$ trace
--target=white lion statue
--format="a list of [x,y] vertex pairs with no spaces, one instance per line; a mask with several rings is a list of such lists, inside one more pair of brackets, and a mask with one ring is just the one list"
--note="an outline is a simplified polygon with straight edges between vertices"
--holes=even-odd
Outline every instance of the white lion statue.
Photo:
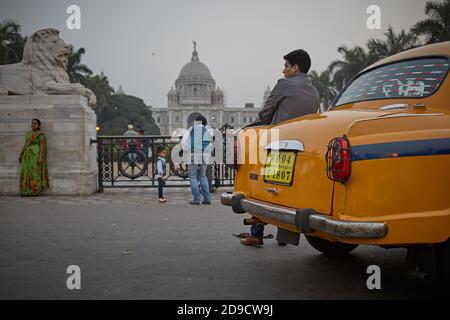
[[33,33],[27,40],[24,49],[22,62],[14,64],[0,66],[0,95],[36,95],[40,94],[59,95],[70,94],[81,95],[87,97],[89,106],[94,106],[96,103],[96,98],[92,91],[78,83],[70,83],[68,75],[66,71],[70,48],[59,36],[59,30],[48,28]]

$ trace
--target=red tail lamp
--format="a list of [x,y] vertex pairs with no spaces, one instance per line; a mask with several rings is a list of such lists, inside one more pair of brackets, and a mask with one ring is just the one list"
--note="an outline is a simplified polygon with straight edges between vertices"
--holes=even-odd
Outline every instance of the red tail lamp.
[[337,137],[331,140],[328,145],[327,151],[325,156],[326,164],[326,170],[328,178],[334,181],[343,183],[349,179],[351,172],[351,149],[350,144],[346,136],[341,137]]

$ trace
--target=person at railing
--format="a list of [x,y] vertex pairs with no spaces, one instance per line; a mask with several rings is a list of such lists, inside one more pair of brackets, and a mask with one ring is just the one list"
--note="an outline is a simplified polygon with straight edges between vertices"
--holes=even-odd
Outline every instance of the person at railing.
[[[137,136],[137,132],[133,129],[133,125],[129,123],[127,131],[124,132],[123,136],[128,137],[135,137]],[[131,143],[129,142],[135,139],[126,139],[127,144]]]
[[[142,150],[148,157],[148,144],[149,146],[148,138],[138,138],[136,143],[137,145],[137,149],[140,150]],[[137,126],[137,136],[140,137],[145,135],[145,131],[144,130],[141,126]]]
[[47,145],[45,136],[41,129],[41,123],[39,119],[33,119],[31,123],[31,131],[26,132],[25,143],[19,156],[20,168],[20,192],[22,196],[39,196],[42,189],[49,187],[49,183],[47,165]]
[[[133,138],[137,136],[137,132],[133,129],[133,125],[131,124],[128,125],[128,130],[124,132],[123,136],[128,137],[134,137],[131,139],[124,139],[125,142],[123,151],[129,150],[131,144],[135,149],[136,147],[136,140],[137,139]],[[137,154],[135,153],[129,153],[129,159],[132,161],[136,160]]]

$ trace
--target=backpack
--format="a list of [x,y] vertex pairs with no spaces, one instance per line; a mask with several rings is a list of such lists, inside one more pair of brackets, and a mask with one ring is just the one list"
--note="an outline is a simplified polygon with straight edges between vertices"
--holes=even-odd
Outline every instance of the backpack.
[[164,162],[158,157],[156,162],[154,164],[154,171],[153,171],[156,176],[158,174],[157,167],[158,162],[160,161],[162,162],[163,176],[166,176],[167,174],[167,162]]

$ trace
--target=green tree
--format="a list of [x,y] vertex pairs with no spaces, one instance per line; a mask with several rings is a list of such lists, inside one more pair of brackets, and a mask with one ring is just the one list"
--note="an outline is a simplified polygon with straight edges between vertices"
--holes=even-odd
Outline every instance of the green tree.
[[378,60],[416,47],[420,45],[417,35],[411,32],[407,32],[403,29],[400,33],[396,34],[391,26],[389,26],[387,31],[384,34],[386,39],[370,39],[367,43],[367,47],[369,51],[369,55],[374,59],[376,58]]
[[20,34],[21,26],[17,23],[11,20],[7,20],[0,23],[0,64],[10,64],[22,61],[23,51],[26,39]]
[[430,1],[426,3],[425,10],[425,14],[428,15],[428,19],[417,22],[411,30],[414,34],[426,36],[426,42],[427,44],[446,41],[450,40],[450,0],[445,0],[442,2],[434,1]]
[[91,90],[96,96],[97,100],[97,104],[95,107],[97,114],[101,114],[105,110],[107,109],[110,103],[111,99],[111,95],[114,93],[114,89],[110,86],[108,78],[102,73],[101,75],[97,75],[85,77],[83,81],[85,86]]
[[133,96],[120,94],[118,95],[115,94],[110,96],[109,105],[98,114],[97,113],[99,126],[101,127],[101,134],[106,135],[122,135],[126,130],[128,124],[133,124],[135,128],[140,125],[143,128],[146,135],[159,135],[160,131],[153,118],[152,113],[148,106],[145,105],[142,99]]
[[81,63],[82,56],[85,54],[85,48],[80,48],[74,52],[73,46],[70,46],[70,51],[68,59],[67,70],[68,75],[71,83],[80,83],[86,86],[87,82],[87,78],[91,76],[93,73],[90,68],[86,65]]
[[332,62],[328,68],[332,76],[334,86],[339,92],[344,87],[346,83],[352,79],[355,75],[366,67],[375,62],[376,58],[368,53],[365,49],[359,46],[350,49],[345,46],[340,46],[337,51],[343,55],[343,59]]
[[329,105],[335,97],[337,95],[337,91],[334,84],[332,80],[331,74],[329,70],[325,70],[319,74],[319,73],[315,71],[311,71],[309,74],[309,79],[310,77],[312,83],[319,93],[321,110],[327,110]]

